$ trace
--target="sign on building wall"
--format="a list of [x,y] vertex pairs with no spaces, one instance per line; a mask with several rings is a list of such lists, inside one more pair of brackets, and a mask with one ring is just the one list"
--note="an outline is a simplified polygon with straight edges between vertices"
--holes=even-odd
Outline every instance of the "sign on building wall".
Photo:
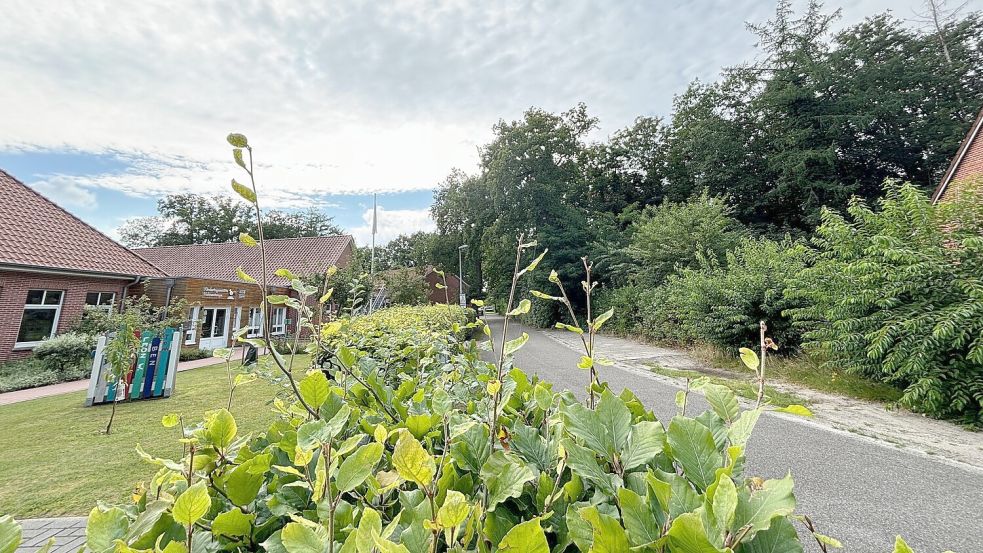
[[108,381],[109,368],[104,355],[107,342],[112,338],[112,334],[100,336],[97,344],[85,406],[91,406],[126,399],[133,400],[168,397],[172,394],[180,353],[180,345],[183,334],[181,329],[167,328],[159,335],[150,331],[143,331],[140,335],[141,341],[137,356],[133,365],[123,381],[117,382]]
[[202,296],[208,298],[216,298],[233,299],[235,295],[235,290],[227,288],[207,287],[202,288]]

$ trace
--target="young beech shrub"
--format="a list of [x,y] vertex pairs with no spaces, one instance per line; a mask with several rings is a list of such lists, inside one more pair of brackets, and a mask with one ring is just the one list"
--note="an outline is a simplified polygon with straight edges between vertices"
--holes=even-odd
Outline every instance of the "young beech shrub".
[[[292,401],[274,401],[277,418],[266,431],[243,436],[227,409],[208,412],[200,424],[178,430],[187,452],[183,458],[161,459],[137,449],[158,471],[150,481],[138,487],[133,504],[95,507],[88,518],[87,547],[93,551],[255,551],[285,552],[576,551],[728,551],[803,551],[793,525],[795,504],[792,476],[764,481],[746,473],[745,449],[761,409],[743,410],[726,387],[705,386],[711,409],[694,417],[680,415],[665,423],[656,419],[628,389],[618,394],[602,385],[596,407],[591,410],[569,392],[556,393],[549,384],[512,367],[502,385],[499,439],[490,441],[488,418],[492,398],[486,386],[497,368],[482,359],[474,341],[458,339],[451,323],[437,330],[432,317],[447,306],[416,310],[416,321],[406,310],[384,311],[336,330],[337,340],[361,343],[362,348],[339,347],[335,353],[345,369],[328,375],[315,369],[300,380],[298,389],[316,416]],[[403,342],[413,366],[391,364],[388,340]],[[375,335],[370,344],[352,333],[353,326]],[[404,334],[404,327],[430,330]],[[165,425],[175,425],[177,417],[165,417]]]
[[33,355],[48,369],[57,372],[77,372],[77,368],[84,365],[91,365],[91,355],[96,345],[96,337],[91,335],[68,332],[45,340],[33,349]]

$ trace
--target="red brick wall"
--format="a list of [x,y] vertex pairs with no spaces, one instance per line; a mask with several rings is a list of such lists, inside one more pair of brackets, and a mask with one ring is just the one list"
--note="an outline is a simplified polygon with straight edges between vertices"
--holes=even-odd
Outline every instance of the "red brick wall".
[[58,332],[63,332],[77,320],[83,312],[86,292],[116,292],[117,307],[122,297],[123,289],[130,281],[125,279],[112,279],[75,276],[64,276],[12,271],[0,271],[0,362],[27,356],[31,349],[13,349],[20,326],[28,289],[63,290],[62,306],[58,322]]
[[968,150],[958,166],[953,176],[953,180],[963,179],[975,176],[983,175],[983,137],[979,133],[970,144]]
[[961,191],[969,186],[975,186],[979,178],[983,176],[983,130],[981,130],[969,144],[964,156],[956,167],[952,177],[938,200],[942,201],[954,199]]
[[444,279],[434,272],[430,271],[423,277],[428,287],[428,301],[432,304],[442,304],[449,303],[454,305],[459,303],[460,285],[460,280],[455,274],[446,273],[446,290],[438,288],[437,284],[443,284]]

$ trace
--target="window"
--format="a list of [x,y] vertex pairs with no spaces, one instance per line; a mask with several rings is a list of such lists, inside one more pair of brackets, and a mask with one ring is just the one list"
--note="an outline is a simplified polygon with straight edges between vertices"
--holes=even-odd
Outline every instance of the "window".
[[196,343],[197,326],[198,324],[197,320],[199,307],[194,307],[188,310],[188,322],[185,328],[185,344],[188,345]]
[[257,307],[249,309],[249,315],[247,323],[249,329],[245,335],[250,338],[256,337],[262,334],[263,328],[263,324],[262,309]]
[[271,320],[271,335],[285,334],[286,320],[286,308],[281,307],[273,309]]
[[64,294],[63,291],[53,290],[28,290],[21,323],[15,347],[30,347],[53,335],[56,331]]
[[86,294],[85,303],[87,307],[101,310],[107,312],[107,313],[112,311],[115,299],[115,292],[90,292]]

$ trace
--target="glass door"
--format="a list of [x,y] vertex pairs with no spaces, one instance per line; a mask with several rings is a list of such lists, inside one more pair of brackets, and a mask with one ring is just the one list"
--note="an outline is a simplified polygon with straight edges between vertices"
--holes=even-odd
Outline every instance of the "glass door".
[[202,331],[200,347],[203,349],[213,349],[227,346],[226,338],[228,322],[228,308],[207,308],[202,308],[201,320],[202,320],[201,333]]

